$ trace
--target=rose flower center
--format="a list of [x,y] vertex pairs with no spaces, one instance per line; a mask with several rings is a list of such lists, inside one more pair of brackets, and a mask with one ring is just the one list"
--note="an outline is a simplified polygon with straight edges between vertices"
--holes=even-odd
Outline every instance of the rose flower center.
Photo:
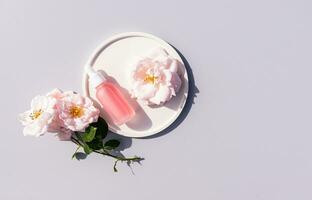
[[43,112],[40,108],[39,110],[34,111],[30,114],[30,118],[33,120],[37,119]]
[[158,79],[158,77],[153,75],[146,75],[144,78],[144,82],[152,84],[156,84],[155,83]]
[[69,111],[70,114],[72,118],[80,118],[84,113],[83,108],[78,106],[72,106]]

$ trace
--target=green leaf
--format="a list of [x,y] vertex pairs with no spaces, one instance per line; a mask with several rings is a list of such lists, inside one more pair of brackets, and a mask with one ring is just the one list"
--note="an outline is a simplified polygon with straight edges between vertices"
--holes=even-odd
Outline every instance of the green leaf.
[[78,159],[76,160],[81,160],[86,158],[87,156],[88,155],[82,152],[77,152],[73,154],[73,158]]
[[120,141],[119,141],[115,139],[111,139],[113,140],[108,140],[104,145],[104,149],[108,150],[112,150],[116,148],[120,145]]
[[93,152],[92,151],[92,150],[86,143],[83,147],[84,151],[87,155]]
[[99,140],[103,140],[106,136],[108,131],[108,125],[104,119],[100,117],[99,117],[97,122],[91,124],[89,125],[97,128],[95,138]]
[[78,140],[82,143],[81,146],[83,147],[84,151],[87,155],[91,153],[93,151],[83,139],[80,133],[76,133],[75,135],[77,136]]
[[114,172],[118,172],[117,167],[117,162],[120,160],[116,160],[114,163],[114,164],[113,168]]
[[95,136],[95,139],[90,142],[87,142],[87,144],[91,149],[95,150],[99,150],[103,148],[103,144],[102,139],[97,139]]
[[94,138],[96,134],[97,128],[90,125],[91,126],[87,127],[85,133],[82,134],[82,138],[84,142],[91,142]]
[[97,122],[93,123],[92,122],[86,130],[85,133],[81,133],[77,132],[76,134],[77,138],[81,143],[85,153],[88,154],[95,150],[99,150],[103,148],[103,140],[106,136],[108,131],[108,126],[105,120],[104,119],[99,117]]

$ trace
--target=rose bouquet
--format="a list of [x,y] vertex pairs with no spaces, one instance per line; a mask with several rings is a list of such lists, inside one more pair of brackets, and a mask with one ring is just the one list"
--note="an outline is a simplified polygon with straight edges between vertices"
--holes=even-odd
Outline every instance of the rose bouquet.
[[78,146],[72,158],[77,158],[77,156],[83,152],[78,151],[83,148],[84,154],[88,155],[93,152],[114,158],[115,160],[113,168],[116,173],[117,170],[116,163],[125,161],[129,164],[135,162],[139,162],[144,159],[136,156],[128,158],[116,153],[114,150],[120,145],[120,140],[112,139],[103,142],[108,132],[108,126],[105,120],[99,116],[99,111],[93,104],[92,100],[87,97],[84,97],[72,91],[63,92],[57,88],[45,95],[39,95],[33,98],[31,102],[31,109],[19,115],[19,119],[24,126],[23,134],[38,137],[43,135],[48,132],[55,133],[58,138],[63,141],[72,141]]

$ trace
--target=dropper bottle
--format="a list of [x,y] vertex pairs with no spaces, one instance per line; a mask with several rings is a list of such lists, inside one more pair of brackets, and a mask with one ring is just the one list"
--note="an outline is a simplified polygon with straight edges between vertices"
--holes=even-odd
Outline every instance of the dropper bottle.
[[100,103],[103,109],[111,119],[115,125],[120,125],[125,123],[129,121],[134,117],[135,113],[134,109],[132,107],[128,102],[120,90],[118,86],[111,82],[103,75],[97,71],[96,71],[91,67],[87,67],[86,70],[89,77],[89,82],[91,86],[95,88],[96,92],[96,98]]

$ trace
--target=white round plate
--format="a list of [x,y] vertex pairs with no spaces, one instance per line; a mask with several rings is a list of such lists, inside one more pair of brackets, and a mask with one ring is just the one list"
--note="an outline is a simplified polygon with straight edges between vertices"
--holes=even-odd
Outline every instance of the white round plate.
[[[182,81],[182,85],[180,91],[169,101],[162,106],[158,107],[152,107],[145,105],[141,102],[131,98],[128,92],[129,90],[129,74],[127,71],[133,59],[139,57],[146,55],[146,53],[160,47],[164,49],[173,57],[184,64],[181,58],[172,46],[163,40],[150,34],[138,32],[129,32],[116,35],[107,40],[96,50],[87,63],[87,66],[91,66],[95,69],[104,71],[112,80],[117,82],[126,97],[136,110],[136,114],[134,118],[127,123],[120,126],[113,125],[102,110],[101,115],[109,123],[109,129],[113,132],[124,136],[133,137],[144,137],[153,135],[162,131],[172,124],[180,114],[186,102],[188,91],[188,76],[187,71],[184,66],[180,73]],[[95,90],[89,85],[88,76],[84,71],[83,86],[84,94],[94,100],[96,106],[100,106],[97,101],[95,95]]]

